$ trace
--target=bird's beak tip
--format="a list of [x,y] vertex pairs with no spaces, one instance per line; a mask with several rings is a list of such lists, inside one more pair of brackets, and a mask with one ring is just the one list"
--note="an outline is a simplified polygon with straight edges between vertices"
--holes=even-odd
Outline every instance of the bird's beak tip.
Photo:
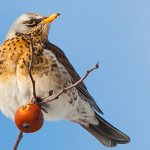
[[61,13],[57,13],[59,17],[61,14]]
[[43,24],[50,23],[54,21],[59,15],[60,17],[60,13],[56,13],[51,15],[45,19],[40,22]]

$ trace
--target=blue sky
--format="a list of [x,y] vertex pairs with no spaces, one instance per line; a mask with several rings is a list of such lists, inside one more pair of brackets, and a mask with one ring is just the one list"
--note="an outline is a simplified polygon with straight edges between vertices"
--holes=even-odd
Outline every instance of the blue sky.
[[[40,0],[21,1],[15,0],[1,0],[0,3],[0,42],[2,43],[9,27],[14,20],[20,15],[26,12],[35,12],[47,15],[56,12],[60,12],[61,15],[53,24],[50,31],[49,40],[62,48],[81,76],[92,66],[98,61],[100,62],[100,69],[92,73],[85,82],[89,90],[105,114],[103,117],[112,124],[127,134],[131,137],[131,143],[124,145],[119,145],[113,149],[116,150],[135,150],[148,149],[150,136],[150,120],[148,116],[150,112],[149,105],[150,107],[150,39],[150,1],[146,0],[95,0],[91,1],[83,0],[77,0],[73,1],[67,0],[62,1],[56,0],[55,1],[49,0],[44,1]],[[78,125],[65,121],[60,121],[56,122],[45,122],[44,126],[39,132],[32,134],[25,134],[20,146],[20,150],[24,150],[33,148],[37,149],[66,150],[80,150],[84,149],[88,150],[95,149],[93,150],[110,149],[103,146],[94,138]],[[18,131],[12,121],[0,114],[0,149],[5,150],[11,150],[16,139]]]

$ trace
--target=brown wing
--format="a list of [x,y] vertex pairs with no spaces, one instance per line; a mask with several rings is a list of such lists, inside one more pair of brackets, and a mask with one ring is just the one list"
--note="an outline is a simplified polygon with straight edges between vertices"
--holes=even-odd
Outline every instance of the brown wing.
[[[68,59],[65,55],[63,51],[59,48],[53,44],[49,42],[45,42],[44,44],[45,46],[44,48],[51,51],[56,57],[59,62],[65,66],[68,72],[71,76],[72,78],[72,82],[74,83],[78,81],[79,79],[80,81],[80,76],[78,74],[75,70],[73,66],[71,64]],[[97,111],[102,114],[103,114],[103,113],[96,103],[95,101],[89,93],[84,83],[83,82],[81,83],[77,86],[78,92],[83,99],[88,102],[89,102],[90,105]]]

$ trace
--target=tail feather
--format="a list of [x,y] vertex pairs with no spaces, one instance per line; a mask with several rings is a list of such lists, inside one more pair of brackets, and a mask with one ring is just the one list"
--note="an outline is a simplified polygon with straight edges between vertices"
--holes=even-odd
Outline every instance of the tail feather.
[[113,147],[117,145],[118,144],[124,144],[130,142],[130,138],[127,135],[120,131],[116,128],[111,125],[111,124],[106,121],[101,117],[97,114],[96,115],[97,120],[98,118],[99,124],[100,125],[95,125],[89,124],[89,126],[88,127],[83,125],[80,125],[88,131],[94,136],[104,145],[108,147]]

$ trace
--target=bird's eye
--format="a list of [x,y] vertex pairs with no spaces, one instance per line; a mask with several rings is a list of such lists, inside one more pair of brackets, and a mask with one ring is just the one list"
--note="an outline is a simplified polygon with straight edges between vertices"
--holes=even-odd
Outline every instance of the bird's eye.
[[33,27],[37,25],[38,23],[38,21],[34,19],[32,19],[27,21],[26,20],[25,24],[30,27]]

